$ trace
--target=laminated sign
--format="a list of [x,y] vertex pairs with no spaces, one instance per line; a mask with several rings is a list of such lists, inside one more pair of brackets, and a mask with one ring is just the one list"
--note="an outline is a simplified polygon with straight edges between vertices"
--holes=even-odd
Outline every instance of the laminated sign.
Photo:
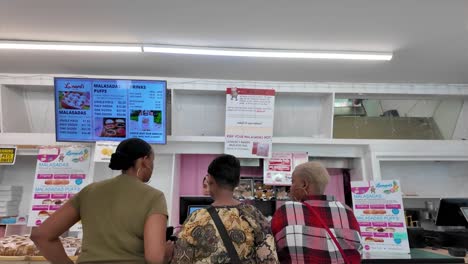
[[14,165],[16,158],[16,154],[17,148],[15,147],[0,147],[0,165]]
[[292,174],[296,166],[297,166],[308,161],[308,154],[305,152],[295,153],[277,152],[273,152],[271,159],[265,159],[264,172],[264,184],[271,185],[279,185],[290,186],[292,183]]
[[401,187],[398,180],[384,180],[382,181],[367,181],[351,182],[351,186],[353,203],[353,209],[361,230],[361,234],[365,252],[379,252],[408,253],[410,252],[403,205]]
[[91,156],[89,147],[79,146],[68,146],[66,147],[43,147],[39,149],[31,203],[29,210],[28,226],[37,226],[43,223],[46,219],[86,186],[90,180],[88,176]]
[[226,95],[226,112],[225,135],[225,146],[224,153],[243,158],[269,158],[272,154],[272,146],[273,126],[274,112],[275,90],[271,89],[227,88]]
[[101,142],[96,142],[94,156],[94,161],[97,162],[110,162],[111,157],[113,153],[115,153],[117,147],[119,143],[120,142],[105,142],[99,141]]

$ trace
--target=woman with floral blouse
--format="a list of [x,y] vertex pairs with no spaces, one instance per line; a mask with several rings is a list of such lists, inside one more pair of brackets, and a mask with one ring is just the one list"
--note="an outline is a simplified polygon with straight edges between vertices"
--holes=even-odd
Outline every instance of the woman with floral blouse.
[[[278,263],[274,238],[272,235],[269,223],[259,210],[251,205],[243,204],[233,198],[233,190],[239,184],[240,176],[240,164],[238,159],[230,155],[222,155],[211,162],[208,169],[207,180],[209,187],[210,194],[214,200],[213,206],[226,230],[242,263]],[[191,214],[184,224],[176,242],[174,257],[171,263],[233,263],[229,255],[217,228],[207,209],[201,209]]]

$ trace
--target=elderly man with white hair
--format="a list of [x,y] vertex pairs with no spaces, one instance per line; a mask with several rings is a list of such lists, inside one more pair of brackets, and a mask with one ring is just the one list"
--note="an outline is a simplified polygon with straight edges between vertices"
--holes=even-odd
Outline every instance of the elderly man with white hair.
[[360,252],[362,248],[360,241],[360,229],[357,221],[351,209],[338,201],[334,201],[334,197],[323,195],[330,177],[326,169],[318,162],[307,162],[296,167],[292,176],[291,196],[294,198],[295,202],[287,202],[276,211],[271,224],[277,247],[278,257],[281,263],[360,263],[361,259]]

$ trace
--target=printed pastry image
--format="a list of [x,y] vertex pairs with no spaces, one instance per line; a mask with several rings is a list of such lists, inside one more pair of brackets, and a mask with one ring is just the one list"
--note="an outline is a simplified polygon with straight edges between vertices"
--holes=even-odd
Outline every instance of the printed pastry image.
[[383,243],[384,241],[384,239],[380,238],[370,237],[366,237],[365,240],[367,242],[372,242]]
[[38,216],[41,217],[46,217],[50,216],[49,212],[45,211],[39,211]]
[[60,92],[59,94],[60,104],[60,108],[65,109],[79,109],[88,110],[90,106],[90,94],[87,92]]
[[107,130],[112,130],[116,128],[116,127],[115,123],[113,119],[105,119],[104,124],[104,128]]
[[118,137],[122,138],[126,137],[126,119],[122,118],[114,118],[108,117],[110,118],[102,118],[103,126],[100,136],[103,137]]
[[266,157],[268,156],[269,152],[269,145],[270,144],[266,143],[253,142],[252,150],[252,154],[259,156]]
[[116,130],[117,136],[125,137],[126,133],[126,123],[124,119],[116,119]]
[[101,154],[104,156],[108,156],[110,157],[113,153],[113,149],[109,148],[104,148],[101,150]]
[[63,179],[48,179],[50,180],[46,180],[45,183],[47,185],[67,185],[71,182],[69,180]]
[[283,178],[282,176],[278,175],[277,175],[274,180],[277,182],[281,182]]
[[377,232],[381,233],[386,232],[392,233],[395,232],[395,228],[389,227],[370,227],[370,226],[365,228],[366,232]]
[[62,205],[63,203],[63,201],[61,200],[54,200],[53,203],[55,205]]
[[42,205],[51,205],[52,204],[52,200],[48,199],[46,199],[42,201]]
[[382,209],[367,209],[362,211],[364,212],[362,213],[367,214],[371,214],[375,215],[386,214],[386,210]]

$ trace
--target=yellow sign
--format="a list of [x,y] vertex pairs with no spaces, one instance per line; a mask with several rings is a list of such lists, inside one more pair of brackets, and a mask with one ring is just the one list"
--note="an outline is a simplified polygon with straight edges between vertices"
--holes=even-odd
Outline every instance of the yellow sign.
[[16,155],[16,147],[0,147],[0,165],[12,165],[15,163]]

